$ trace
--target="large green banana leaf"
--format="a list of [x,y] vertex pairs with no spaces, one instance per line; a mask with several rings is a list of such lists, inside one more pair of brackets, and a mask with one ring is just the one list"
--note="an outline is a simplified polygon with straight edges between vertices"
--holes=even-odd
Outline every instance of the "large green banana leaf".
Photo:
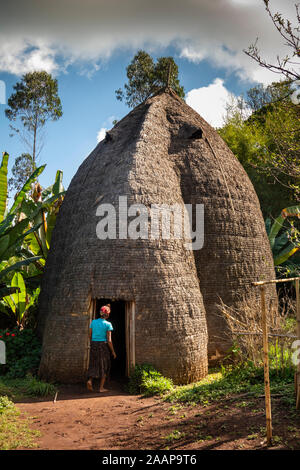
[[28,266],[28,265],[37,261],[41,259],[41,256],[37,256],[29,258],[17,262],[10,266],[0,271],[0,279],[3,279],[9,272],[18,270],[19,269],[24,266]]
[[16,249],[25,241],[26,237],[38,230],[41,224],[37,224],[29,229],[25,232],[22,231],[20,235],[15,238],[10,237],[9,244],[5,252],[4,252],[1,257],[1,252],[0,255],[0,261],[4,260],[8,260],[13,256],[16,254]]
[[278,255],[274,257],[274,265],[277,266],[282,264],[286,261],[300,249],[300,246],[296,246],[292,243],[290,243],[286,248],[281,251]]
[[9,246],[10,239],[9,235],[5,235],[1,237],[0,238],[0,260],[4,259],[3,256],[6,252]]
[[274,222],[271,227],[269,234],[269,239],[272,250],[273,249],[276,239],[276,237],[278,233],[283,226],[284,220],[288,217],[300,217],[300,205],[295,205],[297,206],[291,206],[282,210],[280,216],[276,218]]
[[62,183],[63,173],[60,169],[56,173],[55,183],[54,184],[52,190],[53,195],[57,195],[60,193],[64,192],[64,188]]
[[20,272],[16,272],[13,277],[11,283],[11,287],[15,287],[17,289],[16,292],[4,297],[3,299],[14,313],[15,313],[20,321],[26,309],[26,289],[23,277]]
[[13,214],[6,216],[4,220],[0,223],[0,236],[11,226],[13,221],[15,217],[15,215]]

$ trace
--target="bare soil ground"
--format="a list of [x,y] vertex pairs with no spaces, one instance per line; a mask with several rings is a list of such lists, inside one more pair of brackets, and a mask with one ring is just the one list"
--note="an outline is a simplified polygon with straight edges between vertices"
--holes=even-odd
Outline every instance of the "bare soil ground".
[[[242,396],[224,400],[209,406],[185,406],[163,402],[158,398],[145,398],[128,395],[118,383],[111,382],[109,386],[110,391],[102,394],[87,391],[84,385],[61,386],[55,404],[53,399],[29,399],[16,404],[23,414],[31,417],[31,428],[40,431],[41,436],[36,439],[37,449],[62,450],[66,449],[77,450],[87,449],[116,450],[176,450],[216,449],[221,450],[250,450],[266,449],[265,430],[264,398],[249,398]],[[274,441],[272,449],[300,449],[300,413],[287,408],[281,404],[280,399],[275,397],[272,401]]]

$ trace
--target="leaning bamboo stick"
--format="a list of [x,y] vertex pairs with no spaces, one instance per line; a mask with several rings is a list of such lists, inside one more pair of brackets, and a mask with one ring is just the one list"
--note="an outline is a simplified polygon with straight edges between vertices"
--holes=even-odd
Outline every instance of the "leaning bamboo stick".
[[260,286],[268,284],[279,283],[283,282],[296,281],[298,280],[299,282],[300,277],[294,277],[296,278],[279,279],[266,281],[262,281],[252,282],[252,285],[256,286]]
[[263,334],[263,352],[264,372],[265,394],[266,419],[267,437],[267,446],[271,445],[272,435],[272,427],[271,404],[270,389],[269,368],[268,345],[268,335],[267,314],[266,309],[265,290],[265,286],[261,284],[260,288],[261,300],[262,326]]
[[[261,335],[264,333],[257,331],[259,332],[253,332],[239,331],[233,330],[235,331],[231,331],[237,335]],[[280,337],[293,339],[297,339],[297,336],[293,335],[288,335],[272,333],[268,333],[268,336],[271,337]]]

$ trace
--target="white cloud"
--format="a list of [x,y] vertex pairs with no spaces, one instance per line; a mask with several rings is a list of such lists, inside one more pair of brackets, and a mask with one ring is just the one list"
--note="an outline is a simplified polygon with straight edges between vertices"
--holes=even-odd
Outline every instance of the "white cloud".
[[210,85],[196,89],[193,89],[187,93],[186,100],[187,104],[200,114],[212,127],[220,127],[224,124],[223,120],[226,113],[226,105],[232,98],[232,94],[225,88],[223,79],[217,78]]
[[106,134],[106,131],[112,127],[114,119],[115,121],[116,119],[117,118],[113,115],[109,117],[108,117],[106,121],[104,122],[103,123],[103,127],[98,131],[97,136],[97,141],[98,143],[104,139]]
[[58,65],[56,61],[55,52],[48,44],[43,41],[37,40],[15,39],[2,37],[0,41],[0,70],[9,72],[18,75],[26,73],[33,70],[45,70],[49,73],[54,73],[58,70]]
[[106,134],[107,128],[103,127],[99,130],[99,131],[97,135],[97,141],[98,143],[104,139]]
[[[70,0],[57,0],[36,2],[35,0],[16,0],[12,2],[4,2],[1,6],[0,29],[0,71],[7,71],[18,75],[34,68],[44,68],[51,72],[56,72],[70,64],[79,63],[82,71],[96,70],[102,60],[107,60],[116,49],[136,50],[138,48],[146,48],[153,51],[171,44],[175,45],[182,57],[199,62],[205,59],[220,67],[234,71],[243,79],[269,82],[274,79],[274,75],[262,68],[254,61],[245,55],[243,51],[259,37],[258,43],[264,57],[269,61],[276,62],[276,55],[285,56],[288,51],[281,36],[276,30],[264,7],[262,0],[177,0],[126,0],[115,0],[110,2],[103,0],[72,0],[70,9]],[[296,22],[294,0],[270,0],[271,11],[278,11]]]

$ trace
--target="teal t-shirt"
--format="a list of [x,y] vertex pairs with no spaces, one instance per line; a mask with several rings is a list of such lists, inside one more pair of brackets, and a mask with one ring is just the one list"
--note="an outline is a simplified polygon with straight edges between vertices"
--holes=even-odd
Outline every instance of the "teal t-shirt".
[[107,340],[107,331],[113,331],[113,328],[111,323],[103,319],[99,318],[100,319],[95,319],[91,321],[90,327],[92,330],[92,341],[97,341],[106,342]]

